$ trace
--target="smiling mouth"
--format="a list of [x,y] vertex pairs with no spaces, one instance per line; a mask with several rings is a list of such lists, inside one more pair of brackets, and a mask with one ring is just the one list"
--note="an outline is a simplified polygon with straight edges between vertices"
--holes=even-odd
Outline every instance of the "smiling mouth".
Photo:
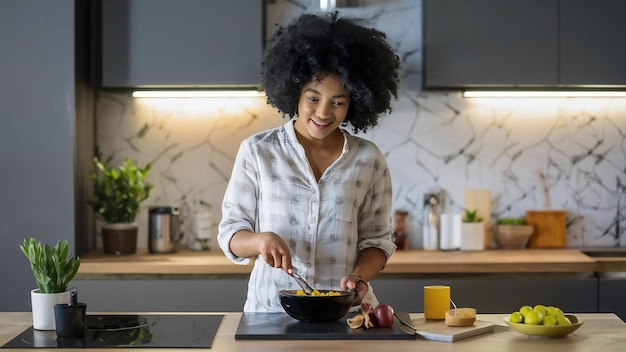
[[315,125],[319,127],[326,127],[330,125],[331,124],[330,122],[326,123],[321,123],[316,121],[312,119],[311,118],[311,122]]

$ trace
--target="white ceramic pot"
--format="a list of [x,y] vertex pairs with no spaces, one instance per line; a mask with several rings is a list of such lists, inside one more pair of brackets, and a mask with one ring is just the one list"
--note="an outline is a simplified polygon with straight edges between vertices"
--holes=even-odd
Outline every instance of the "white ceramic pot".
[[39,289],[33,289],[31,293],[32,317],[33,321],[33,328],[37,330],[56,330],[54,308],[55,304],[69,304],[69,290],[61,293],[41,293]]
[[473,223],[463,222],[461,225],[461,238],[460,249],[463,251],[474,251],[487,249],[485,247],[485,222],[479,222]]

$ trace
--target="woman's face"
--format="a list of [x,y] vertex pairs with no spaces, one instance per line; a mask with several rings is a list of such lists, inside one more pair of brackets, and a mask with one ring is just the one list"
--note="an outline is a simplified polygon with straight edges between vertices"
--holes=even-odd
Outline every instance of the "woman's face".
[[348,111],[350,103],[350,92],[343,85],[338,75],[332,73],[322,75],[308,83],[302,88],[298,106],[298,117],[295,123],[296,130],[307,139],[311,140],[315,139],[322,140],[330,136],[344,121]]

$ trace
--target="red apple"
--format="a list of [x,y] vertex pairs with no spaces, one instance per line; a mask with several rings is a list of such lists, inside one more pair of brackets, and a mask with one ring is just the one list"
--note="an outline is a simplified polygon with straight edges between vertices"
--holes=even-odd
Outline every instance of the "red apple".
[[392,327],[394,320],[394,311],[393,307],[387,304],[380,304],[374,308],[374,314],[376,318],[377,327],[384,328],[388,328]]

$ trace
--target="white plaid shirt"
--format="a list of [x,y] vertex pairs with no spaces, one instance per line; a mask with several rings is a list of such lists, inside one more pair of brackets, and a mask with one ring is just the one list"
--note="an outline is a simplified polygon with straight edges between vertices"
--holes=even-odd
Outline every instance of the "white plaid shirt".
[[[341,278],[353,271],[359,251],[371,247],[381,248],[389,259],[396,248],[391,239],[391,206],[392,188],[390,175],[384,155],[374,143],[344,131],[344,146],[341,156],[324,172],[318,184],[309,165],[303,148],[297,140],[292,120],[283,126],[253,135],[241,143],[222,205],[222,219],[219,225],[218,242],[225,255],[235,263],[247,264],[250,259],[235,256],[229,249],[230,238],[239,230],[258,232],[272,231],[282,237],[289,247],[294,268],[318,289],[339,290]],[[250,278],[244,312],[283,312],[278,297],[278,290],[299,288],[294,280],[282,270],[271,267],[263,259],[256,260]],[[377,304],[371,288],[365,300]]]

